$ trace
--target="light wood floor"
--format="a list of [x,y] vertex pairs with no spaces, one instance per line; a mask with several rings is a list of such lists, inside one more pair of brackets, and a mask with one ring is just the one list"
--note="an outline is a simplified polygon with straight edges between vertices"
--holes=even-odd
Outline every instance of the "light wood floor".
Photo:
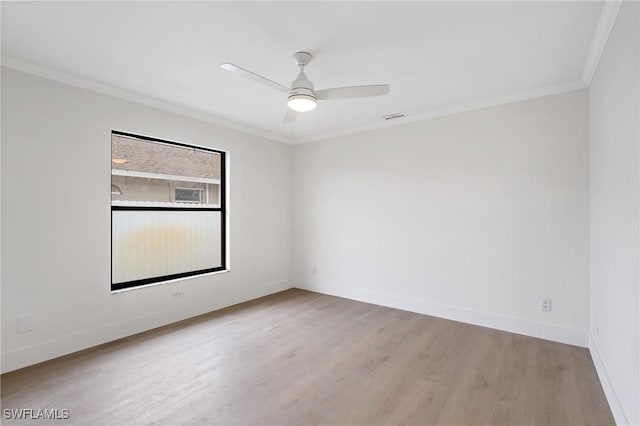
[[67,408],[71,419],[49,422],[31,421],[35,424],[124,425],[150,424],[171,425],[187,424],[334,425],[433,425],[605,425],[614,424],[589,353],[585,349],[300,290],[290,290],[104,345],[2,376],[2,408]]

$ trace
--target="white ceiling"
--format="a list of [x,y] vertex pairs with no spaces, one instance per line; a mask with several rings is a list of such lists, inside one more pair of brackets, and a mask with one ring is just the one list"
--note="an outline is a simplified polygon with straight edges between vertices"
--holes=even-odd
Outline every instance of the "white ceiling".
[[[395,123],[471,107],[559,92],[585,86],[582,76],[604,2],[63,2],[2,2],[2,49],[4,64],[27,63],[102,83],[247,126],[284,141],[299,142],[386,125],[380,116],[400,112],[410,115]],[[295,124],[282,124],[287,95],[219,69],[219,63],[232,62],[288,86],[298,72],[291,55],[301,49],[315,55],[306,72],[317,88],[387,83],[391,86],[390,96],[321,102],[316,110],[302,115]]]

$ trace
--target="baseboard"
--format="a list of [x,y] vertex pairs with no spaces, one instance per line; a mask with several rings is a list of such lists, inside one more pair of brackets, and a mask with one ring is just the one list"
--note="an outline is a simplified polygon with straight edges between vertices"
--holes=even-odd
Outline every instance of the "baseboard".
[[525,320],[518,318],[483,312],[470,310],[458,307],[430,302],[425,300],[415,299],[407,299],[385,294],[381,294],[365,290],[333,285],[296,281],[298,284],[293,287],[321,293],[394,308],[442,318],[520,334],[552,341],[588,348],[588,331],[584,330]]
[[597,344],[591,333],[589,333],[589,349],[601,384],[607,400],[615,421],[617,425],[630,425],[631,423],[619,398],[615,387],[609,376],[606,365],[601,357]]
[[232,293],[218,296],[214,299],[185,305],[116,323],[112,323],[105,326],[84,331],[6,353],[1,354],[1,372],[5,373],[76,352],[85,349],[162,326],[271,294],[291,288],[291,281],[280,281],[250,288]]

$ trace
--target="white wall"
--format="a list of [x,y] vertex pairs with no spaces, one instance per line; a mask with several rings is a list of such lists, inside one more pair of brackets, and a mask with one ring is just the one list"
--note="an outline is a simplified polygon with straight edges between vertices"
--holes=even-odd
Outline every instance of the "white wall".
[[[297,286],[336,295],[586,346],[589,315],[589,209],[587,91],[582,90],[303,145],[294,147],[294,276]],[[541,297],[553,298],[553,312],[540,312]]]
[[[291,287],[291,147],[203,122],[7,69],[2,69],[2,371],[8,371],[100,343]],[[207,276],[116,294],[110,294],[110,133],[112,129],[228,150],[230,159],[230,248],[231,272]],[[16,317],[25,312],[33,315],[36,330],[23,334],[16,334]],[[177,300],[171,298],[172,291],[182,291],[183,297]]]
[[591,232],[591,333],[590,348],[602,383],[616,420],[620,424],[640,424],[640,320],[639,316],[640,280],[640,171],[639,160],[640,150],[639,19],[639,2],[623,2],[589,90],[590,118]]

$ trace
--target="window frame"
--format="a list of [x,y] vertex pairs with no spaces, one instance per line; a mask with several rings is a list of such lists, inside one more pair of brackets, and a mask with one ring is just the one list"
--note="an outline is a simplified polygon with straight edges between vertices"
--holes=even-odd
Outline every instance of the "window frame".
[[[221,150],[146,136],[116,130],[112,130],[110,136],[120,136],[138,139],[146,141],[216,153],[220,155],[220,175],[218,207],[195,207],[196,203],[184,203],[186,207],[152,206],[114,206],[111,199],[110,232],[111,236],[110,249],[110,271],[111,293],[127,289],[139,288],[145,286],[217,272],[227,271],[227,196],[226,190],[227,178],[226,174],[227,166],[227,153]],[[161,276],[152,277],[119,283],[113,283],[113,221],[114,211],[124,211],[122,210],[137,211],[220,211],[220,242],[221,246],[220,257],[221,266],[199,270]],[[110,167],[110,182],[112,177]]]

